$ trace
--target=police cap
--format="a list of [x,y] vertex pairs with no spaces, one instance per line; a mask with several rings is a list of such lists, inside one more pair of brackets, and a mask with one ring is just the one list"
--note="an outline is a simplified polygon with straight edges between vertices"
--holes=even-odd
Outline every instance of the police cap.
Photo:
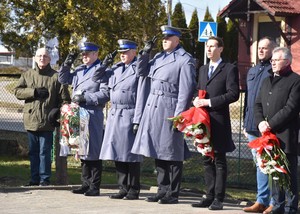
[[82,51],[98,51],[100,47],[100,46],[94,43],[90,42],[85,42],[81,44],[80,49]]
[[131,49],[137,49],[137,43],[134,42],[130,40],[125,39],[121,39],[119,40],[118,41],[119,47],[118,52],[125,52]]
[[176,36],[179,37],[181,36],[181,31],[177,28],[170,26],[165,25],[161,26],[162,33],[164,37]]

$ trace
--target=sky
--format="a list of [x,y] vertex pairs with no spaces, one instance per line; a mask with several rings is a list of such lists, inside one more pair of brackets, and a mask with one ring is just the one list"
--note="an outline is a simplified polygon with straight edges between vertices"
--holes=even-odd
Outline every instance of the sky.
[[187,24],[188,26],[191,18],[191,16],[195,8],[197,9],[199,21],[203,21],[204,15],[205,15],[206,7],[208,6],[210,12],[215,21],[216,21],[216,16],[219,10],[221,10],[227,5],[228,5],[231,0],[172,0],[172,5],[173,9],[178,2],[181,2],[182,5],[184,10],[187,22]]

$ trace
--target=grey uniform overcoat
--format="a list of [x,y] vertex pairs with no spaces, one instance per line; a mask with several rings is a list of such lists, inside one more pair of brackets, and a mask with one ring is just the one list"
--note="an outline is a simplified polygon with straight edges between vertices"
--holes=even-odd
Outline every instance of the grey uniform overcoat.
[[161,160],[176,161],[184,161],[184,151],[185,143],[183,139],[183,134],[177,131],[172,128],[172,121],[168,120],[169,117],[177,116],[182,112],[186,110],[190,107],[196,83],[195,78],[195,64],[193,58],[183,48],[179,47],[174,51],[167,55],[163,52],[159,53],[149,62],[149,55],[142,55],[138,60],[139,73],[145,75],[145,73],[149,72],[148,76],[150,79],[150,91],[142,117],[132,151],[134,153]]
[[133,123],[139,123],[141,116],[141,112],[136,112],[140,109],[135,108],[137,100],[138,90],[138,86],[142,84],[144,78],[137,75],[136,68],[136,59],[126,69],[124,63],[118,63],[106,72],[109,77],[109,85],[108,83],[111,106],[108,114],[102,148],[100,155],[100,159],[107,160],[111,160],[125,162],[140,162],[143,156],[131,153],[131,149],[134,142],[135,136],[133,132]]
[[100,66],[100,61],[96,64],[84,75],[84,70],[86,67],[85,65],[81,65],[76,67],[74,72],[70,74],[70,67],[66,66],[62,66],[59,72],[59,81],[63,84],[71,84],[73,88],[73,97],[76,92],[81,90],[87,102],[79,105],[84,108],[88,111],[90,117],[89,124],[89,150],[87,156],[80,156],[81,159],[86,160],[99,160],[99,156],[103,138],[103,123],[104,117],[103,112],[103,108],[108,100],[107,77],[103,76],[97,81],[93,81],[92,78],[95,72]]

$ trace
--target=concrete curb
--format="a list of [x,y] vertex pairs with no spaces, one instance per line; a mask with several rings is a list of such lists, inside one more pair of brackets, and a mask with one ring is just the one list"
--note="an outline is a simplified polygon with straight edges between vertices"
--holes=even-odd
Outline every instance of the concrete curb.
[[[9,187],[0,187],[0,193],[21,192],[33,190],[72,190],[72,189],[80,187],[80,185],[50,185],[48,186],[29,186]],[[205,197],[203,193],[199,192],[194,191],[196,190],[190,189],[182,189],[180,192],[180,196],[191,197],[198,197],[200,198],[204,196]],[[230,204],[246,206],[253,204],[253,202],[248,201],[238,200],[230,198],[225,198],[224,201],[226,203],[230,203]],[[151,193],[155,194],[157,192],[158,188],[157,186],[141,185],[141,190],[147,190]],[[99,187],[101,192],[101,189],[118,189],[118,185],[116,184],[103,184]]]

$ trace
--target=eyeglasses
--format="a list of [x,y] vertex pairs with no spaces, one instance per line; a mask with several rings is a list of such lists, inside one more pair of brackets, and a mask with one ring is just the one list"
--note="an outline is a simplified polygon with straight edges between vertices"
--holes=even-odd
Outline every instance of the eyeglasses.
[[41,58],[49,58],[49,56],[47,55],[37,55],[34,57]]
[[282,60],[289,60],[287,59],[272,59],[271,58],[270,63],[276,62],[276,63]]

